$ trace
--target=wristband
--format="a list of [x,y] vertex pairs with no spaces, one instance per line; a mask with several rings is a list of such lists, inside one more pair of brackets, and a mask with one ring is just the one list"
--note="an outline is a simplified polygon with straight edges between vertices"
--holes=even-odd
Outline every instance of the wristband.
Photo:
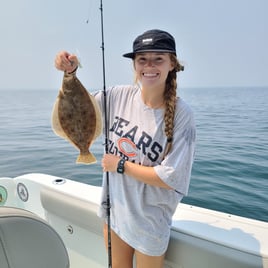
[[75,74],[78,68],[78,65],[73,71],[69,73],[68,71],[67,74],[70,75]]
[[120,159],[118,163],[117,170],[117,171],[119,174],[123,174],[125,170],[124,165],[126,160],[124,159]]

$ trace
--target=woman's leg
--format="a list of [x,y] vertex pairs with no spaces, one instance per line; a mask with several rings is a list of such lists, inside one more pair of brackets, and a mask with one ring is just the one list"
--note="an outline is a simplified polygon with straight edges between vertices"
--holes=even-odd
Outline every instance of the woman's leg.
[[[116,233],[111,230],[111,241],[112,261],[112,267],[115,268],[123,268],[121,267],[128,268],[132,268],[133,266],[133,261],[134,249],[131,247],[119,237]],[[107,248],[108,244],[108,234],[107,232],[108,228],[107,224],[104,224],[104,226],[103,230],[106,248]]]
[[164,254],[160,256],[149,256],[142,253],[138,251],[135,251],[136,263],[136,268],[163,268],[164,262],[165,254]]

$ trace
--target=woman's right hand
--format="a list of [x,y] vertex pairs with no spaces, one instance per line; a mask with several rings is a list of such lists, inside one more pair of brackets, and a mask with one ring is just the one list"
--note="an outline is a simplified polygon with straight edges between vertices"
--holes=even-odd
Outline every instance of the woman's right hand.
[[76,70],[79,64],[79,61],[76,55],[75,54],[71,54],[65,51],[62,51],[57,54],[54,63],[55,61],[55,67],[59,70],[69,73],[71,73]]

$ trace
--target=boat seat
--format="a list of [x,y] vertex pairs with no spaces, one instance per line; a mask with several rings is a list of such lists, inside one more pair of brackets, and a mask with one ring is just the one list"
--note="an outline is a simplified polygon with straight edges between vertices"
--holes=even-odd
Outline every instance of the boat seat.
[[53,228],[46,222],[36,215],[23,209],[8,207],[0,207],[0,268],[66,268],[70,267],[68,253],[62,240]]

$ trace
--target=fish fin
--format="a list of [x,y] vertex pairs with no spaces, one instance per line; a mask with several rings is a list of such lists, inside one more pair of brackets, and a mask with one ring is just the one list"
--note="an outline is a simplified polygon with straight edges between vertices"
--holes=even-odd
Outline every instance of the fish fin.
[[89,153],[85,153],[81,154],[81,152],[77,158],[76,163],[79,164],[92,164],[97,162],[96,158],[95,157],[92,153],[88,152]]
[[90,99],[92,104],[93,104],[96,115],[96,127],[94,135],[94,141],[102,132],[102,117],[99,105],[96,100],[94,96],[92,96],[89,92],[88,94]]
[[54,105],[52,113],[51,124],[52,122],[52,128],[55,134],[66,139],[67,137],[67,136],[64,132],[64,131],[61,126],[59,119],[58,112],[59,98],[57,98]]

